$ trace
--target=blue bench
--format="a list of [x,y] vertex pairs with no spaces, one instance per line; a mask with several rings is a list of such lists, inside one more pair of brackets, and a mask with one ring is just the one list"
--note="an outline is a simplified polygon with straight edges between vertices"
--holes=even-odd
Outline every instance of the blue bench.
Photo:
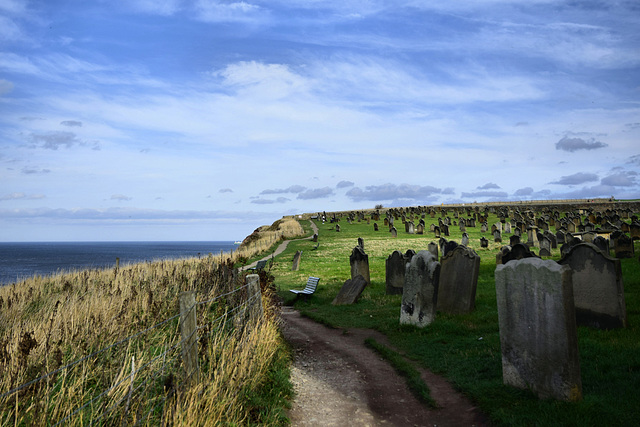
[[309,277],[306,285],[304,289],[300,290],[291,290],[289,291],[295,294],[296,294],[296,298],[303,294],[306,299],[309,295],[311,295],[316,291],[320,278],[316,277]]

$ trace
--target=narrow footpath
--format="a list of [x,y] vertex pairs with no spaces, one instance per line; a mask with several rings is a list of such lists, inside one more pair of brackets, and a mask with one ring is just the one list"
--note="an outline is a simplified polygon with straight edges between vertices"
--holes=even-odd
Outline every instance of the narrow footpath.
[[[459,393],[443,378],[416,366],[439,408],[430,408],[416,399],[409,389],[404,378],[397,374],[389,364],[363,343],[369,337],[382,344],[389,345],[387,338],[377,331],[356,329],[348,330],[332,329],[301,316],[293,307],[282,307],[282,331],[294,354],[291,379],[294,386],[295,396],[288,414],[292,426],[486,426],[486,418],[466,397]],[[262,259],[268,260],[282,253],[290,241],[283,241],[273,254]],[[311,222],[315,234],[319,229]],[[256,261],[244,269],[255,267]]]

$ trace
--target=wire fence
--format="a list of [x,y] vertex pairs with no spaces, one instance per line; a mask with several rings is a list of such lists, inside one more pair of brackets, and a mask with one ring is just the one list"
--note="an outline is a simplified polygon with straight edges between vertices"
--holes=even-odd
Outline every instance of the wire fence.
[[[29,408],[37,413],[39,407],[49,408],[53,415],[46,424],[56,426],[70,424],[92,425],[139,424],[148,423],[165,425],[166,419],[166,404],[199,377],[198,344],[203,337],[208,341],[211,336],[225,330],[242,331],[262,315],[261,291],[258,276],[252,274],[244,285],[234,285],[234,289],[203,301],[196,301],[194,291],[180,293],[180,312],[149,327],[73,361],[41,376],[0,394],[0,408],[14,410],[17,422],[19,405],[22,395],[29,391],[35,391]],[[97,372],[105,361],[122,364],[119,374],[108,381],[101,381],[92,373]],[[78,401],[61,409],[56,409],[55,399],[66,400],[73,399]],[[161,339],[150,339],[149,333],[159,331]],[[29,425],[29,416],[22,420]],[[67,391],[70,386],[75,389]]]

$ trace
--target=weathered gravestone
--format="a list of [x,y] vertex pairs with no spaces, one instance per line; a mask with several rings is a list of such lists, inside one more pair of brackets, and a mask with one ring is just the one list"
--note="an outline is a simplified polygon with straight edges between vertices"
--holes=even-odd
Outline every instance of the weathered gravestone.
[[601,236],[597,236],[593,241],[593,244],[604,253],[608,255],[610,254],[609,241],[609,240]]
[[462,234],[461,243],[461,245],[466,246],[468,246],[469,242],[469,237],[467,233],[466,232]]
[[293,258],[292,269],[292,271],[298,271],[301,258],[302,255],[302,251],[296,251],[296,252]]
[[528,236],[527,245],[530,247],[539,247],[538,234],[537,236],[538,228],[536,227],[529,227],[527,231]]
[[625,234],[620,234],[614,241],[614,249],[616,258],[632,258],[634,254],[634,247],[633,240]]
[[358,246],[362,248],[364,251],[364,239],[360,237],[357,240],[357,242]]
[[370,283],[370,279],[369,264],[368,255],[364,251],[362,247],[356,246],[352,251],[350,258],[351,278],[354,279],[357,275],[362,275],[368,284]]
[[428,251],[432,253],[437,260],[438,258],[438,246],[436,243],[432,242],[431,241],[428,245]]
[[440,311],[454,314],[471,312],[475,306],[475,299],[480,263],[480,258],[475,251],[464,246],[458,246],[442,257],[439,283],[438,288],[438,294],[437,309]]
[[573,291],[577,324],[603,329],[609,329],[625,327],[627,323],[626,309],[620,260],[611,257],[603,252],[591,243],[581,243],[572,247],[567,254],[557,262],[562,265],[568,265],[572,271]]
[[515,245],[510,247],[508,246],[502,247],[500,251],[496,256],[496,264],[505,264],[510,261],[533,257],[537,257],[537,255],[530,250],[525,244],[519,243]]
[[377,223],[374,223],[374,230],[375,232],[379,231],[379,228]]
[[405,278],[406,265],[407,263],[402,253],[396,250],[386,259],[385,267],[386,277],[386,295],[402,294]]
[[400,319],[400,324],[410,324],[420,327],[424,327],[431,323],[435,319],[437,300],[440,268],[440,264],[432,254],[428,251],[419,251],[412,259],[406,268],[405,277],[405,283],[403,289]]
[[539,243],[540,247],[539,256],[542,257],[550,257],[551,255],[551,245],[552,247],[551,241],[548,237],[543,235],[541,239],[539,239]]
[[335,225],[335,230],[336,232],[340,232],[340,225],[338,224]]
[[510,246],[514,246],[516,244],[520,243],[520,236],[516,235],[511,235],[509,239],[510,240],[509,244]]
[[313,235],[312,240],[313,242],[317,242],[318,240],[318,235],[317,233]]
[[513,261],[496,267],[495,277],[504,384],[523,389],[530,389],[541,399],[551,398],[567,401],[576,401],[582,399],[582,387],[580,371],[571,270],[568,266],[562,266],[552,260],[542,260],[535,257]]
[[397,229],[395,227],[391,227],[390,231],[392,239],[393,238],[397,238]]
[[481,237],[480,242],[481,248],[488,248],[488,245],[489,241],[485,237]]
[[347,280],[342,287],[338,294],[332,302],[332,305],[350,305],[356,303],[358,299],[366,287],[367,283],[366,279],[361,275],[357,275],[355,278]]

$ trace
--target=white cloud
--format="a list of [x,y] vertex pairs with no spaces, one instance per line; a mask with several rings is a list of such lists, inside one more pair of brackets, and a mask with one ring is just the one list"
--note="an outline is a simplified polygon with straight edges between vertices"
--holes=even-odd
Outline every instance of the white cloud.
[[197,0],[193,7],[197,19],[207,22],[215,23],[220,22],[237,22],[254,23],[266,13],[264,9],[257,5],[243,1],[231,2],[224,2],[217,0]]
[[596,181],[599,179],[598,175],[593,173],[584,173],[580,172],[582,173],[578,173],[566,176],[562,176],[558,181],[551,182],[552,184],[569,185],[574,185],[583,184],[587,182],[591,182]]

